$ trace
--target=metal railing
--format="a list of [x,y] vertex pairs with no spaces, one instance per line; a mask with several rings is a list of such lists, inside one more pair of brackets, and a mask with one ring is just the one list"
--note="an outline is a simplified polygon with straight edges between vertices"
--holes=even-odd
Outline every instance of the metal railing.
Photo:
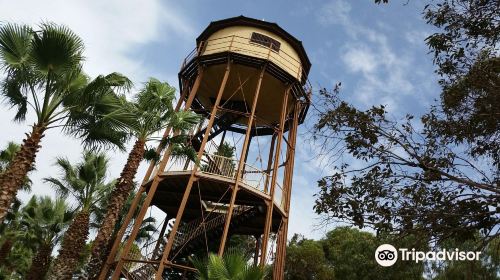
[[[202,41],[198,46],[189,53],[183,61],[182,68],[192,60],[198,56],[228,51],[243,54],[268,60],[274,63],[279,67],[287,71],[299,81],[307,77],[307,74],[303,68],[302,63],[293,56],[283,50],[275,51],[271,47],[262,45],[251,41],[252,38],[235,35],[230,35],[222,37],[210,39],[206,41]],[[307,79],[306,78],[304,87],[308,93],[311,86]]]
[[[212,153],[205,152],[202,157],[198,172],[206,173],[204,174],[219,176],[234,181],[236,180],[238,164],[239,164],[239,159],[226,157]],[[271,187],[266,185],[266,181],[269,185],[271,181],[271,177],[269,173],[247,163],[243,165],[242,175],[239,181],[244,184],[268,195],[270,195],[270,191]],[[279,175],[276,181],[274,200],[280,207],[283,206],[283,192],[282,187],[279,183]],[[183,166],[179,165],[172,165],[166,170],[171,171],[192,170],[195,166],[194,162],[189,162],[188,164]]]
[[[237,168],[239,163],[239,159],[225,157],[218,155],[214,154],[204,153],[203,160],[201,161],[205,163],[201,165],[200,170],[201,172],[213,175],[221,176],[230,179],[235,180],[237,175]],[[241,182],[258,190],[264,192],[265,185],[266,180],[270,175],[264,171],[257,168],[249,164],[245,163],[243,167],[242,173],[242,177],[240,179]]]

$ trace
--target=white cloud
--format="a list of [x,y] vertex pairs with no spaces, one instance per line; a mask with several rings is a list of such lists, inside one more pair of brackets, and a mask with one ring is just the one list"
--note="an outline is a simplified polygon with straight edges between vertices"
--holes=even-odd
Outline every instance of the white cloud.
[[[38,1],[18,0],[14,1],[0,0],[0,18],[2,23],[7,22],[23,23],[35,26],[41,22],[53,22],[66,25],[82,38],[86,47],[85,53],[86,59],[84,70],[92,76],[118,71],[128,76],[137,84],[151,75],[141,59],[141,54],[136,52],[147,50],[148,44],[161,43],[167,39],[192,40],[195,36],[195,32],[189,21],[181,12],[172,7],[171,3],[158,0],[133,0],[121,1],[117,0],[105,1],[92,0],[86,1],[75,1],[53,0]],[[49,176],[58,176],[58,172],[53,164],[56,156],[66,156],[73,162],[80,161],[82,148],[81,143],[73,138],[62,135],[59,129],[48,130],[41,144],[42,148],[37,155],[36,164],[36,170],[30,176],[34,183],[33,188],[33,193],[39,195],[54,195],[53,190],[47,185],[42,183],[42,178]],[[0,136],[0,148],[3,148],[7,141],[13,141],[20,143],[30,129],[29,125],[34,124],[34,116],[28,114],[28,120],[20,124],[9,121],[13,118],[15,113],[2,104],[0,108],[0,118],[2,122],[2,132]],[[117,177],[126,161],[126,153],[111,152],[107,154],[112,157],[109,170],[109,178]],[[142,180],[146,163],[137,175],[136,180]],[[32,194],[21,193],[20,197],[25,200]],[[170,77],[174,77],[176,73],[167,73]]]
[[419,47],[425,47],[425,40],[429,35],[430,37],[431,33],[427,31],[419,30],[412,30],[410,31],[405,33],[405,38],[411,45]]
[[133,0],[121,1],[117,0],[105,1],[67,1],[63,0],[45,1],[36,1],[22,0],[10,1],[2,0],[1,4],[0,17],[5,21],[19,22],[35,25],[43,21],[48,21],[65,24],[80,36],[85,43],[86,49],[85,54],[86,58],[85,69],[90,75],[94,75],[116,71],[120,71],[134,79],[140,80],[148,76],[147,72],[140,59],[131,55],[134,50],[155,41],[164,40],[166,36],[194,37],[194,31],[189,22],[177,11],[166,7],[162,1],[156,0]]
[[[348,71],[354,74],[359,74],[357,85],[352,88],[355,93],[355,100],[366,106],[381,104],[387,105],[388,109],[394,112],[398,109],[397,105],[402,95],[412,94],[414,88],[410,80],[412,68],[411,61],[413,60],[411,55],[400,50],[396,51],[393,46],[389,43],[386,35],[375,29],[375,27],[367,27],[351,18],[351,7],[348,2],[341,0],[334,0],[324,5],[322,9],[318,12],[318,21],[324,25],[338,25],[344,30],[347,36],[347,40],[339,49],[341,59]],[[382,29],[387,31],[387,27]]]
[[343,61],[351,72],[362,72],[366,74],[373,72],[377,66],[378,63],[375,56],[371,50],[363,46],[359,48],[354,48],[347,50],[345,54],[341,57]]
[[350,22],[349,14],[352,8],[348,2],[344,1],[331,1],[323,6],[320,10],[318,14],[318,19],[320,23],[324,25],[339,24],[345,25]]

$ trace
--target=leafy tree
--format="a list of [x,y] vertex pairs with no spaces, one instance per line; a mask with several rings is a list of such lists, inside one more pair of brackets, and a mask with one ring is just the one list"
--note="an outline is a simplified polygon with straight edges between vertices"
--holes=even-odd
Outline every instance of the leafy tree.
[[416,264],[412,262],[398,262],[390,267],[382,267],[377,264],[374,258],[374,253],[379,245],[387,243],[393,245],[397,248],[413,248],[424,251],[428,251],[427,241],[416,238],[413,236],[400,236],[383,233],[376,235],[370,233],[347,227],[339,227],[327,233],[325,237],[321,240],[326,257],[333,266],[336,278],[341,279],[423,279],[424,267],[423,263]]
[[397,247],[415,248],[425,251],[426,245],[409,236],[404,237],[384,234],[375,235],[371,233],[347,227],[339,227],[327,233],[321,240],[312,240],[296,235],[292,238],[287,247],[287,251],[285,271],[285,279],[297,280],[306,279],[423,279],[424,263],[417,264],[410,262],[397,262],[391,267],[382,267],[375,262],[374,254],[378,246],[385,243],[391,244]]
[[244,255],[249,257],[248,261],[254,257],[255,251],[256,238],[250,235],[244,235],[234,234],[229,237],[228,243],[225,248],[236,250],[243,253]]
[[463,0],[443,0],[428,4],[424,11],[424,17],[428,23],[441,30],[428,37],[426,41],[430,49],[434,54],[434,61],[438,68],[437,72],[441,78],[439,82],[442,87],[440,103],[435,109],[439,113],[436,126],[441,134],[452,139],[458,143],[463,143],[469,146],[469,154],[474,157],[486,155],[493,159],[493,163],[498,169],[500,165],[500,60],[498,56],[500,52],[500,0],[480,0],[469,1]]
[[128,159],[107,204],[107,211],[92,246],[92,252],[88,271],[91,278],[97,277],[107,256],[105,254],[118,220],[127,198],[133,189],[134,184],[133,180],[137,172],[139,165],[145,154],[145,146],[147,141],[154,140],[154,134],[167,127],[171,127],[174,131],[178,131],[179,135],[165,139],[165,143],[176,144],[176,151],[182,154],[189,154],[194,158],[194,153],[179,145],[185,141],[187,131],[199,121],[199,117],[190,111],[175,111],[172,104],[175,97],[175,89],[167,83],[151,78],[136,96],[133,102],[123,100],[116,111],[106,116],[111,122],[116,122],[117,128],[122,127],[135,139],[135,143],[129,154]]
[[[79,37],[66,27],[48,23],[44,23],[39,26],[39,30],[34,30],[25,25],[5,24],[0,27],[0,64],[6,75],[1,84],[1,95],[7,103],[16,108],[15,121],[23,121],[30,109],[36,116],[36,120],[32,127],[32,131],[24,139],[19,151],[15,155],[12,161],[0,175],[0,221],[3,220],[19,188],[23,185],[27,174],[32,168],[43,137],[47,129],[63,126],[68,133],[81,134],[84,129],[92,128],[84,133],[94,135],[101,141],[109,141],[119,144],[123,137],[115,133],[111,134],[102,126],[88,126],[89,122],[97,118],[91,118],[91,114],[107,108],[101,105],[109,101],[106,97],[111,87],[129,87],[129,81],[121,75],[115,73],[104,77],[100,76],[91,82],[82,72],[83,51],[84,47],[83,43]],[[89,117],[81,119],[82,114]]]
[[316,212],[324,215],[327,220],[341,220],[360,227],[372,227],[378,231],[396,231],[422,235],[442,239],[454,236],[466,239],[478,230],[485,234],[496,234],[498,221],[497,208],[499,190],[497,184],[498,170],[485,168],[462,152],[446,137],[442,137],[432,126],[433,121],[426,117],[422,118],[423,130],[419,132],[414,127],[411,116],[407,116],[406,122],[400,124],[387,118],[384,106],[374,107],[366,111],[361,111],[340,100],[336,94],[322,91],[328,109],[320,114],[314,131],[316,140],[324,142],[323,149],[329,149],[337,143],[330,139],[337,139],[344,144],[339,152],[349,152],[353,158],[365,163],[364,167],[352,169],[346,162],[337,167],[336,172],[321,179],[318,183],[320,188],[315,207]]
[[[434,275],[433,279],[439,280],[443,279],[500,279],[499,270],[500,272],[500,240],[498,237],[493,240],[481,251],[480,260],[476,261],[452,261],[438,262],[433,264],[430,269]],[[450,239],[445,241],[440,247],[450,250],[460,249],[460,251],[478,251],[477,242],[481,239],[478,233],[475,238],[466,242],[462,242]]]
[[196,279],[203,280],[223,280],[227,279],[238,280],[259,280],[264,279],[265,275],[264,270],[257,266],[249,265],[247,261],[249,257],[234,249],[230,249],[225,252],[223,258],[211,253],[207,259],[203,260],[195,258],[192,259],[192,263],[197,270]]
[[72,218],[72,214],[68,207],[63,199],[57,199],[54,201],[49,197],[39,197],[33,196],[22,210],[21,229],[24,233],[23,239],[26,246],[33,248],[36,253],[33,256],[29,271],[27,272],[26,279],[44,279],[50,265],[52,257],[51,256],[54,247],[58,244],[63,232],[63,231]]
[[303,238],[297,235],[294,235],[287,247],[285,266],[285,279],[293,280],[308,279],[316,279],[320,280],[335,279],[333,266],[327,261],[323,247],[320,242]]
[[440,102],[429,110],[418,122],[408,115],[402,122],[388,118],[384,106],[376,106],[363,111],[339,99],[339,86],[332,91],[322,89],[318,118],[313,130],[314,138],[328,155],[335,155],[346,152],[359,162],[365,162],[361,168],[353,168],[346,163],[336,164],[338,171],[323,178],[318,182],[320,189],[315,207],[317,213],[324,214],[327,220],[342,220],[360,227],[370,226],[379,231],[395,231],[430,236],[439,240],[450,238],[466,240],[472,238],[478,230],[486,240],[499,235],[499,210],[498,204],[500,175],[500,92],[499,47],[500,25],[499,0],[488,1],[442,0],[433,2],[425,7],[424,18],[440,30],[427,38],[426,42],[433,53],[442,89]]
[[60,178],[50,177],[44,179],[44,181],[50,183],[58,192],[61,196],[66,197],[70,195],[76,204],[74,217],[63,237],[59,253],[53,264],[52,269],[49,274],[49,279],[71,279],[73,272],[77,269],[89,232],[89,224],[92,216],[97,211],[101,201],[106,198],[114,185],[115,181],[106,181],[106,175],[108,163],[108,159],[104,154],[91,152],[86,151],[83,155],[83,160],[75,165],[72,165],[66,158],[58,158],[56,163],[62,173]]

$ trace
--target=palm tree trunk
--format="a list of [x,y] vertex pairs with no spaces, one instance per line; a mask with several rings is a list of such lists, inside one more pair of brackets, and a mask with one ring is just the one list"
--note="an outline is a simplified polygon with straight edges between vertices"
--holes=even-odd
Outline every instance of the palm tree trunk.
[[144,155],[144,150],[145,140],[137,140],[129,154],[127,162],[123,169],[119,179],[112,193],[108,202],[107,211],[94,242],[92,244],[92,250],[87,272],[88,272],[89,279],[95,279],[98,277],[104,263],[107,258],[107,254],[110,240],[120,213],[134,185],[133,181]]
[[79,263],[81,255],[84,250],[89,232],[89,221],[90,215],[88,211],[80,211],[75,217],[72,223],[64,235],[59,253],[55,261],[48,279],[53,280],[70,280]]
[[40,280],[45,279],[45,276],[49,268],[51,260],[51,255],[53,248],[53,244],[42,244],[38,250],[37,254],[32,258],[32,263],[26,277],[27,280]]
[[0,248],[0,266],[5,264],[7,258],[11,250],[14,243],[12,239],[10,238],[9,238],[5,240]]
[[33,167],[36,155],[41,146],[39,145],[41,140],[44,136],[44,132],[46,129],[46,125],[34,125],[31,133],[27,134],[27,138],[23,140],[20,150],[16,154],[14,158],[5,171],[0,176],[0,222],[3,221],[17,193],[17,192],[25,182],[27,174]]

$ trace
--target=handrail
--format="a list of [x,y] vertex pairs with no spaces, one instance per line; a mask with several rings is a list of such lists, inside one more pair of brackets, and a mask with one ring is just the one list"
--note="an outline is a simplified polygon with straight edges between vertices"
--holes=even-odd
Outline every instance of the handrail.
[[[210,52],[216,53],[220,50],[226,50],[233,52],[245,52],[264,59],[270,60],[275,63],[293,73],[297,73],[296,79],[301,80],[305,77],[305,86],[307,89],[311,88],[310,82],[307,80],[307,76],[302,66],[302,62],[290,54],[281,49],[278,51],[273,50],[268,52],[271,48],[252,42],[249,37],[246,37],[233,34],[221,37],[215,38],[200,42],[200,45],[193,49],[186,57],[183,63],[183,67],[189,63],[192,60],[198,56]],[[255,48],[265,49],[266,52],[256,51]],[[250,45],[252,49],[248,47]]]
[[[210,175],[218,176],[224,178],[234,181],[236,180],[237,171],[237,167],[239,163],[239,159],[225,157],[214,153],[204,152],[201,161],[199,168],[199,172]],[[245,185],[253,188],[260,192],[270,195],[270,187],[266,189],[265,187],[266,181],[270,182],[270,173],[266,170],[260,169],[248,163],[244,163],[242,175],[240,182]],[[281,206],[283,202],[282,192],[282,188],[277,180],[275,191],[274,201]],[[181,171],[192,170],[195,166],[194,162],[191,162],[183,167],[176,165],[172,165],[167,171]]]

